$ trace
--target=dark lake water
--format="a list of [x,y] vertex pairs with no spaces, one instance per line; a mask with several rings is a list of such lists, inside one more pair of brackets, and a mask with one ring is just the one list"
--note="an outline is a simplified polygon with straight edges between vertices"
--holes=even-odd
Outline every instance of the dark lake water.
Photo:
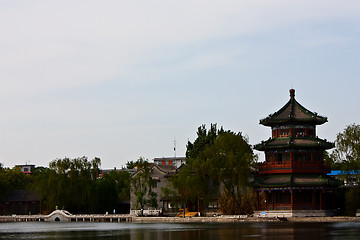
[[291,223],[287,222],[267,223],[223,223],[179,224],[172,223],[156,224],[114,223],[56,223],[34,222],[23,222],[21,223],[0,223],[0,239],[59,239],[96,239],[147,240],[157,239],[162,240],[172,239],[170,240],[219,239],[229,240],[232,239],[289,239],[309,240],[314,239],[318,240],[327,239],[360,239],[360,223]]

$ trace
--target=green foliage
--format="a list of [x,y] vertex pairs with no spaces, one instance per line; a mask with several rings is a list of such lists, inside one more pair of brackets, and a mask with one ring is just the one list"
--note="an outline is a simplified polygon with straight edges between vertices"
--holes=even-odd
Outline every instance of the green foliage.
[[187,207],[191,211],[195,211],[196,209],[190,207],[198,205],[197,204],[198,197],[201,196],[204,198],[208,197],[207,194],[208,178],[205,179],[201,176],[195,174],[191,167],[188,163],[187,165],[183,165],[177,174],[169,179],[169,183],[167,187],[162,189],[162,191],[164,198],[171,200],[172,204],[175,205],[181,204],[179,207],[183,208]]
[[37,193],[43,201],[43,209],[52,210],[57,206],[60,208],[65,208],[70,211],[75,212],[90,212],[94,211],[96,205],[93,200],[94,189],[101,162],[99,158],[95,158],[90,161],[85,157],[71,159],[67,158],[61,159],[56,159],[49,163],[49,169],[45,170],[45,169],[38,170],[40,174],[35,174],[35,181],[36,183],[34,187]]
[[[335,143],[336,147],[332,153],[331,152],[330,158],[333,163],[333,169],[343,170],[344,172],[349,174],[345,176],[345,179],[352,181],[352,178],[356,176],[359,184],[360,172],[360,125],[355,124],[351,124],[344,129],[343,132],[337,134],[337,137]],[[345,194],[345,213],[349,215],[354,215],[357,209],[360,209],[360,189],[358,186],[348,190]],[[356,172],[359,174],[353,175],[350,174]]]
[[114,170],[106,174],[101,178],[96,181],[95,188],[95,192],[93,196],[95,199],[96,207],[95,205],[96,212],[111,212],[120,201],[129,201],[130,195],[130,174],[124,171],[118,172]]
[[19,168],[7,169],[0,167],[0,200],[5,200],[8,194],[12,190],[21,190],[25,189],[34,191],[41,200],[41,208],[43,213],[48,213],[52,211],[57,207],[66,209],[73,213],[77,213],[84,212],[89,213],[110,212],[118,206],[121,201],[129,201],[130,195],[130,173],[123,171],[118,172],[112,171],[100,178],[99,177],[101,161],[98,157],[90,161],[85,157],[70,159],[71,158],[57,159],[49,163],[49,168],[39,167],[32,169],[32,175],[22,173]]
[[253,212],[256,207],[255,205],[257,201],[256,199],[256,195],[255,194],[251,188],[247,188],[246,190],[241,193],[243,194],[237,194],[233,196],[230,195],[224,192],[223,193],[219,199],[220,209],[223,213],[224,214],[228,215],[237,214],[249,214],[253,213]]
[[133,161],[128,161],[126,164],[126,168],[129,169],[134,169],[135,167],[135,162]]
[[355,215],[356,212],[359,208],[360,210],[360,187],[357,186],[357,187],[351,189],[345,193],[345,213],[348,215]]
[[8,194],[11,190],[17,190],[26,189],[30,187],[32,183],[32,179],[31,176],[22,173],[19,168],[15,167],[12,169],[4,168],[0,168],[0,200],[5,200]]
[[154,181],[151,177],[151,164],[145,159],[141,157],[134,164],[138,170],[131,179],[131,192],[135,195],[136,203],[136,209],[143,209],[147,206],[150,207],[157,208],[157,194],[151,190],[153,185],[154,185]]
[[129,200],[129,185],[130,177],[129,173],[112,171],[101,178],[99,176],[101,161],[98,157],[90,161],[85,157],[72,159],[67,158],[61,159],[57,159],[49,163],[49,168],[36,168],[33,173],[34,183],[32,187],[36,192],[42,201],[42,208],[44,212],[49,212],[53,210],[57,207],[66,209],[73,213],[78,213],[83,212],[90,213],[109,212],[116,208],[119,202]]
[[332,152],[331,157],[335,163],[342,163],[342,170],[360,170],[360,125],[352,124],[345,128],[343,132],[337,134],[336,143],[335,141],[336,146],[335,150]]
[[223,131],[222,127],[218,132],[217,128],[217,124],[211,124],[210,129],[206,131],[206,125],[203,125],[198,128],[196,140],[192,143],[188,141],[186,153],[186,157],[190,159],[192,158],[196,158],[206,147],[210,145],[214,142],[218,135],[218,134],[223,132]]
[[[170,179],[171,184],[168,189],[164,189],[162,193],[167,193],[169,198],[179,201],[184,205],[196,206],[198,202],[200,209],[204,209],[210,201],[217,199],[221,196],[220,189],[227,198],[220,201],[224,204],[222,208],[225,212],[238,213],[249,212],[244,210],[243,203],[245,203],[243,194],[246,193],[249,186],[249,180],[251,172],[251,168],[254,164],[256,159],[246,137],[239,133],[234,133],[230,131],[224,131],[223,128],[217,130],[216,124],[212,124],[210,130],[206,131],[205,124],[198,128],[197,138],[193,143],[189,142],[187,146],[187,165],[182,168],[176,176]],[[177,189],[177,197],[170,189]],[[200,197],[201,201],[198,201]]]

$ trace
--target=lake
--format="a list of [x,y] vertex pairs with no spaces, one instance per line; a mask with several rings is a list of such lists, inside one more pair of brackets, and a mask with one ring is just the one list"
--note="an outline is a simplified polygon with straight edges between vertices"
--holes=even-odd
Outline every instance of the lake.
[[221,239],[225,240],[236,239],[304,239],[309,240],[314,239],[318,240],[325,239],[360,239],[360,223],[351,223],[347,222],[335,223],[301,223],[279,222],[273,223],[269,222],[253,223],[190,223],[186,224],[168,223],[145,224],[135,223],[76,223],[32,222],[19,222],[17,223],[0,223],[0,239],[30,239],[34,240],[39,239],[94,239],[151,240],[157,239],[161,240],[165,240],[169,239],[173,240],[214,239]]

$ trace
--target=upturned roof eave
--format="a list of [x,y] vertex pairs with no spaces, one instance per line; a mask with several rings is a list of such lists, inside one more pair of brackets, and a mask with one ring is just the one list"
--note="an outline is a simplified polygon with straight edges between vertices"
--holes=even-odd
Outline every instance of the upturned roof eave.
[[262,151],[274,149],[284,149],[295,148],[293,149],[302,148],[320,148],[324,149],[324,150],[333,148],[335,146],[334,143],[325,141],[325,140],[318,141],[317,143],[309,144],[304,144],[294,143],[289,141],[288,143],[282,144],[273,145],[269,145],[270,142],[273,142],[271,140],[255,145],[254,144],[254,149],[260,151]]
[[261,119],[259,122],[259,124],[266,126],[273,127],[271,126],[286,124],[297,125],[304,124],[317,125],[321,125],[327,122],[328,121],[326,117],[324,117],[313,119],[315,118],[302,119],[291,117],[283,119],[272,119],[268,117],[267,118]]
[[[289,101],[280,109],[274,113],[269,115],[269,116],[261,120],[260,119],[260,124],[264,125],[265,126],[271,126],[279,124],[288,123],[292,123],[297,124],[295,123],[305,124],[303,123],[319,125],[323,124],[327,122],[327,117],[324,117],[319,115],[315,112],[313,112],[307,109],[298,102],[296,101],[295,96],[295,91],[294,89],[292,93],[290,89],[291,96]],[[295,109],[297,109],[302,112],[305,116],[308,116],[305,118],[298,118],[294,115]],[[289,116],[285,118],[277,118],[282,115]]]
[[[268,177],[269,179],[269,175],[261,177],[259,177],[252,182],[253,187],[259,188],[280,187],[332,187],[336,187],[338,184],[336,180],[330,177],[319,175],[317,175],[317,177],[313,174],[309,175],[305,175],[291,174],[290,175],[286,174],[281,174],[276,176],[272,175],[270,176],[273,178],[278,178],[282,176],[290,176],[290,179],[287,181],[280,181],[278,182],[274,181],[270,183],[265,182]],[[308,178],[310,175],[314,181],[300,182],[294,180],[294,177],[302,179],[303,177]]]

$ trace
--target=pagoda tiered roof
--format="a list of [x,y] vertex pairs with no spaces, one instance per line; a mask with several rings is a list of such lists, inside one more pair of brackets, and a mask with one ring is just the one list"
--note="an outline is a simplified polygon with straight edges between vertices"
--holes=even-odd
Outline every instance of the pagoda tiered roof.
[[255,149],[261,151],[273,149],[290,148],[294,148],[311,149],[312,148],[330,149],[334,147],[334,143],[318,138],[312,138],[308,137],[302,138],[286,137],[288,138],[270,138],[269,140],[261,142],[261,143],[254,146]]
[[290,93],[290,100],[278,111],[261,120],[260,119],[260,124],[267,126],[281,125],[288,124],[307,124],[320,125],[327,122],[327,117],[320,116],[316,113],[308,110],[295,100],[295,90],[291,88]]
[[294,187],[326,187],[337,186],[339,182],[333,178],[319,174],[320,175],[310,174],[274,174],[268,175],[258,176],[253,183],[252,183],[254,187],[271,188]]

